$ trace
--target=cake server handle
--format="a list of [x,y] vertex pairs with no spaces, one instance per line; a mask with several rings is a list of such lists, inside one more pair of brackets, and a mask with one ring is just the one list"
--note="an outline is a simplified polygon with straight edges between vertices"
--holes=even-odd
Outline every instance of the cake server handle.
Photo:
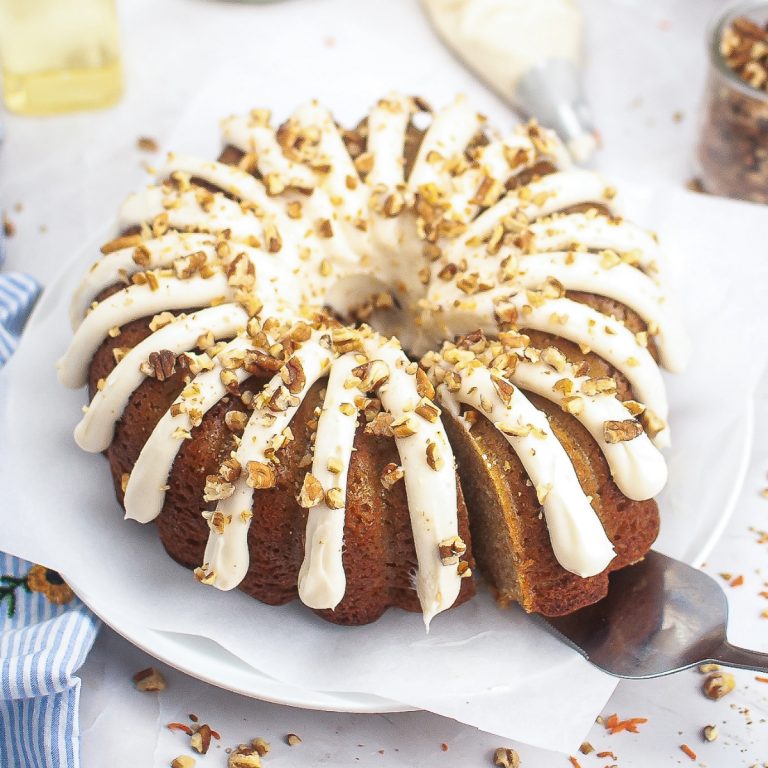
[[722,644],[719,648],[714,651],[709,661],[719,664],[744,669],[748,669],[768,674],[768,653],[751,650],[739,647],[732,644],[726,640]]

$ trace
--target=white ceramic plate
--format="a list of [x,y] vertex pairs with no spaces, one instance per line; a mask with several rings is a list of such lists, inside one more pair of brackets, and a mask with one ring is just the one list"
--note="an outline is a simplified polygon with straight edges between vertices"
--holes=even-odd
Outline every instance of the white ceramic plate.
[[[715,543],[734,508],[748,462],[753,426],[752,403],[746,399],[718,423],[718,413],[712,413],[703,394],[693,395],[671,377],[669,381],[675,448],[670,455],[670,484],[660,500],[663,522],[658,547],[664,552],[699,565]],[[88,582],[76,581],[71,585],[81,599],[107,624],[131,642],[151,655],[184,672],[207,682],[238,693],[281,704],[314,709],[353,712],[381,712],[404,711],[410,708],[395,701],[367,694],[317,691],[290,685],[257,671],[213,641],[196,636],[156,630],[127,620],[114,609],[109,601],[92,597]],[[54,312],[61,314],[62,297],[70,296],[72,287],[97,251],[97,244],[107,239],[103,233],[67,266],[42,296],[28,325],[27,336]],[[21,366],[11,364],[5,377],[5,392],[11,403],[29,386]],[[699,467],[709,467],[712,471],[696,473],[690,466],[691,459]],[[693,483],[697,485],[695,500],[702,502],[693,508],[690,490]],[[61,350],[39,350],[47,355],[57,355]],[[94,466],[94,472],[107,470],[104,466]]]

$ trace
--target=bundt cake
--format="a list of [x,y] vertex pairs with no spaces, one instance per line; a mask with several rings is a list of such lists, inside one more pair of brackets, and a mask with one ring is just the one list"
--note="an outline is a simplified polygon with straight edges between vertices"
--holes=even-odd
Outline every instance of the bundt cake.
[[473,596],[477,569],[503,605],[516,600],[527,610],[557,616],[594,602],[605,594],[609,572],[643,558],[659,531],[655,496],[666,482],[666,464],[658,448],[668,441],[667,402],[658,363],[674,371],[686,362],[686,338],[661,285],[656,238],[616,215],[613,189],[593,172],[573,168],[557,136],[532,123],[499,137],[462,97],[434,114],[422,99],[391,94],[353,129],[345,130],[317,102],[306,105],[275,129],[265,109],[222,121],[224,150],[216,163],[170,154],[155,183],[127,199],[120,211],[118,232],[80,284],[72,303],[74,337],[58,368],[64,385],[89,386],[90,402],[74,436],[83,450],[105,452],[126,518],[155,524],[166,551],[207,586],[241,590],[271,605],[299,599],[331,622],[356,625],[376,620],[389,606],[423,612],[424,620]]

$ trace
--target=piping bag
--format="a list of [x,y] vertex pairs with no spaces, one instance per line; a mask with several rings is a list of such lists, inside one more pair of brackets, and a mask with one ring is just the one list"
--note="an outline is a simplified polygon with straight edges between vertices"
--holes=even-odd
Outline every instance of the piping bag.
[[575,160],[585,163],[598,145],[590,111],[583,93],[581,75],[583,24],[582,14],[574,0],[422,0],[428,16],[442,39],[472,70],[513,107],[556,131],[565,143]]

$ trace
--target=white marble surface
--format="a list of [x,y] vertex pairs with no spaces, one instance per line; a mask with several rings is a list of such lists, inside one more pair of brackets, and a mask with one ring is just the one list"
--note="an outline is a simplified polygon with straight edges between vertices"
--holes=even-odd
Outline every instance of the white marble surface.
[[[430,34],[413,0],[365,3],[348,0],[294,0],[281,5],[257,7],[211,0],[126,0],[121,5],[128,90],[121,104],[110,111],[45,119],[24,119],[3,114],[7,136],[0,152],[0,209],[8,211],[18,231],[9,243],[9,267],[27,270],[44,281],[111,216],[122,197],[145,180],[139,163],[148,159],[134,147],[138,134],[168,139],[196,87],[223,65],[242,65],[244,82],[253,83],[256,74],[274,85],[286,71],[332,103],[334,78],[313,81],[312,60],[322,61],[323,72],[354,66],[365,68],[374,83],[386,82],[388,61],[365,56],[366,40],[350,37],[362,18],[372,35],[392,35],[391,57],[403,57]],[[161,726],[194,711],[222,733],[224,746],[262,735],[274,744],[265,765],[487,766],[498,739],[427,713],[373,716],[307,712],[245,699],[207,686],[168,669],[169,688],[159,697],[138,694],[130,682],[131,675],[151,660],[105,628],[83,670],[82,719],[83,768],[164,766],[184,750],[185,738]],[[588,23],[587,91],[605,144],[595,163],[609,174],[651,184],[682,184],[690,178],[696,107],[705,70],[705,30],[711,15],[724,5],[712,0],[584,0]],[[737,692],[715,704],[700,695],[701,675],[693,671],[649,682],[622,682],[604,712],[650,718],[639,734],[608,735],[597,725],[588,737],[598,751],[613,750],[622,768],[674,765],[753,766],[768,761],[768,685],[755,682],[753,673],[737,672]],[[745,585],[727,590],[732,613],[729,631],[732,641],[768,651],[768,620],[760,617],[768,602],[757,594],[767,588],[766,544],[758,544],[755,530],[768,530],[768,500],[759,494],[768,484],[768,380],[764,381],[757,399],[757,427],[753,458],[736,514],[706,566],[714,573],[725,571],[744,575]],[[565,755],[518,746],[524,767],[546,768],[570,765]],[[285,36],[285,59],[259,60],[259,42],[265,34]],[[701,742],[700,728],[717,722],[721,735],[712,745]],[[225,765],[223,750],[214,748],[198,765]],[[290,749],[281,740],[287,732],[299,733],[304,743]],[[612,763],[594,756],[578,756],[583,768]],[[687,742],[700,756],[694,764],[678,748]],[[494,101],[478,84],[475,98]],[[363,104],[379,92],[357,93]],[[422,84],[426,74],[414,72],[414,79]]]

